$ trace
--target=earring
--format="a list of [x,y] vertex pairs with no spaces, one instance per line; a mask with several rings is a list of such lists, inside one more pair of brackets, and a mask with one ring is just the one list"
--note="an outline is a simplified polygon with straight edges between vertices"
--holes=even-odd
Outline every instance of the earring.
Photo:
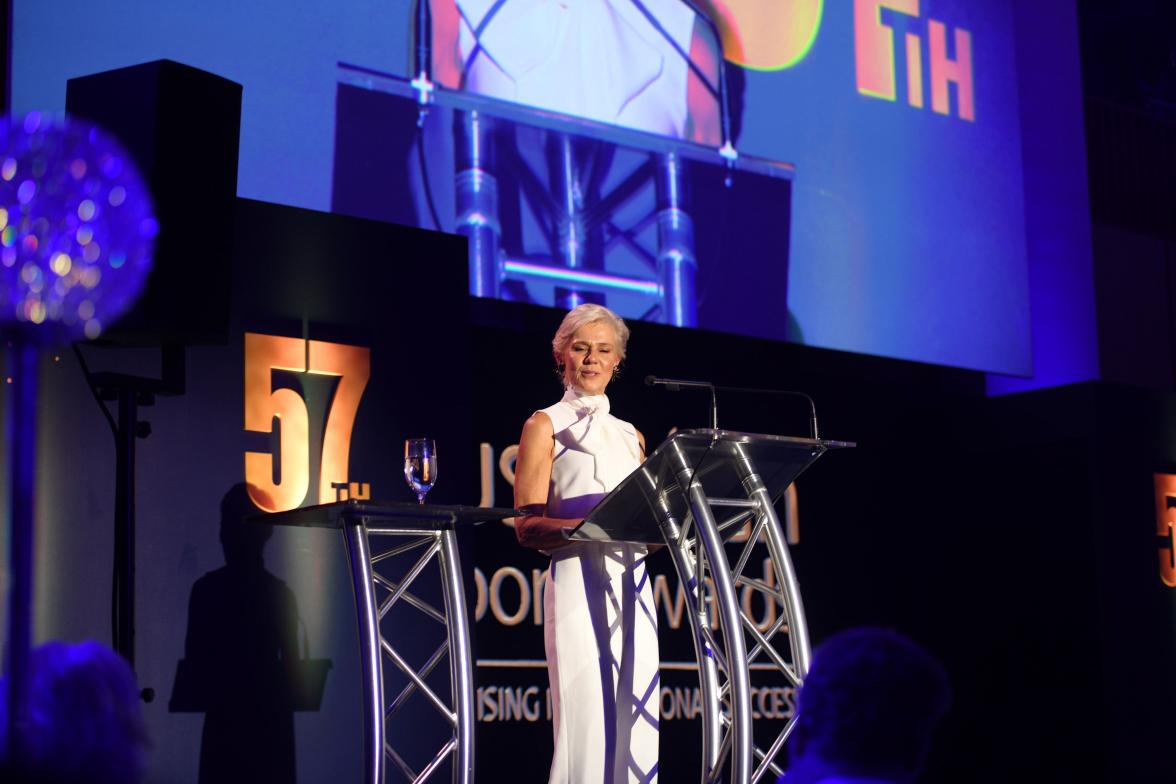
[[622,367],[619,363],[612,371],[612,380],[616,380],[620,378],[621,374]]

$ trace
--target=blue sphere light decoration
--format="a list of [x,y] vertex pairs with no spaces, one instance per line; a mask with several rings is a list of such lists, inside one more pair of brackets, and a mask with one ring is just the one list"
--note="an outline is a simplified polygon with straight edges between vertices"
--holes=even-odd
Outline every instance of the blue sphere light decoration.
[[33,112],[22,118],[0,118],[0,324],[19,339],[42,343],[97,337],[130,308],[142,291],[152,266],[155,239],[158,229],[150,193],[132,158],[110,134],[82,119]]

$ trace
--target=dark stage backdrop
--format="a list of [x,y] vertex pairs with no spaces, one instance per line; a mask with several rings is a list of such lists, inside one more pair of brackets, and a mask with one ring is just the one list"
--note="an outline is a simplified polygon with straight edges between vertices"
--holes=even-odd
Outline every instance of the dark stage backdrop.
[[[705,424],[707,398],[647,389],[645,374],[706,378],[721,384],[804,389],[817,398],[824,436],[859,442],[856,450],[827,455],[798,481],[800,537],[793,551],[815,641],[854,624],[880,624],[911,634],[945,662],[952,679],[956,702],[940,733],[925,781],[1173,781],[1165,740],[1173,735],[1175,575],[1164,474],[1176,473],[1176,406],[1171,397],[1090,385],[987,401],[979,374],[712,333],[635,323],[622,378],[610,390],[614,410],[657,444],[671,428]],[[365,348],[369,377],[355,408],[345,480],[369,483],[373,497],[409,499],[401,476],[402,438],[428,433],[441,444],[441,479],[429,500],[474,503],[487,494],[478,481],[480,444],[489,445],[495,503],[510,504],[510,488],[497,465],[529,414],[559,398],[549,340],[563,314],[540,307],[466,298],[464,241],[428,232],[243,200],[238,205],[229,343],[187,351],[187,392],[143,410],[154,432],[139,443],[137,672],[159,695],[146,709],[152,740],[150,782],[195,782],[206,713],[169,710],[178,663],[203,644],[223,655],[227,683],[259,674],[240,649],[268,645],[294,625],[307,656],[332,662],[320,708],[266,719],[247,713],[258,744],[281,765],[294,761],[299,782],[355,781],[360,776],[360,685],[352,593],[343,546],[336,531],[280,529],[243,561],[231,519],[221,526],[221,499],[246,479],[246,452],[281,456],[268,493],[304,504],[316,501],[321,478],[339,470],[326,421],[347,395],[365,353],[325,345]],[[112,439],[71,355],[45,356],[40,428],[36,638],[108,639],[114,481]],[[521,660],[523,667],[479,667],[479,776],[482,781],[542,781],[551,745],[534,582],[545,560],[516,546],[511,529],[495,524],[480,527],[466,544],[478,658]],[[698,729],[687,717],[694,673],[675,669],[664,676],[663,781],[695,777]],[[735,430],[804,434],[806,407],[784,399],[726,395],[719,399],[720,425]],[[290,421],[307,412],[306,448],[246,429],[247,401]],[[92,367],[155,375],[159,358],[149,350],[83,347]],[[665,659],[689,661],[689,643],[669,619],[670,601],[659,610]],[[403,644],[418,663],[432,650],[431,629],[404,631]],[[761,710],[776,719],[790,708],[790,697],[768,683]],[[423,719],[396,730],[421,748],[430,727]],[[246,393],[246,367],[261,367],[259,384]],[[662,562],[666,599],[676,596],[676,582]]]
[[[340,535],[332,530],[276,529],[265,543],[241,541],[239,520],[221,521],[221,501],[228,493],[238,516],[248,452],[281,455],[270,477],[289,492],[303,481],[307,492],[294,503],[318,503],[319,478],[332,448],[327,413],[343,411],[343,388],[364,375],[354,356],[316,350],[325,343],[367,349],[369,376],[354,410],[346,480],[369,483],[374,496],[410,500],[402,475],[403,438],[429,433],[443,444],[443,480],[430,498],[442,502],[469,501],[476,468],[474,450],[455,447],[472,442],[469,397],[471,357],[465,327],[465,242],[462,238],[240,199],[232,281],[232,318],[227,345],[188,349],[186,394],[160,398],[141,415],[153,425],[151,437],[138,441],[137,670],[142,685],[156,689],[157,699],[145,706],[152,742],[149,782],[195,782],[203,732],[219,738],[205,753],[223,761],[251,745],[280,771],[296,761],[298,781],[356,781],[361,775],[361,712],[358,650],[349,570]],[[40,426],[36,638],[109,640],[114,474],[114,442],[71,354],[45,357]],[[300,655],[331,661],[320,709],[276,716],[258,707],[248,685],[263,682],[276,648],[295,638]],[[223,681],[241,689],[227,696],[230,718],[170,707],[179,661],[203,652],[218,662]],[[159,375],[157,351],[83,346],[92,369]],[[255,430],[269,430],[280,407],[285,439],[245,430],[247,404],[261,408]],[[308,429],[300,447],[288,428],[302,405]],[[246,365],[260,370],[261,387],[246,395]],[[412,655],[436,641],[421,638],[406,646]],[[293,342],[293,357],[272,355]],[[210,230],[207,242],[230,243]],[[247,350],[247,334],[262,338]],[[308,358],[311,373],[296,371]]]

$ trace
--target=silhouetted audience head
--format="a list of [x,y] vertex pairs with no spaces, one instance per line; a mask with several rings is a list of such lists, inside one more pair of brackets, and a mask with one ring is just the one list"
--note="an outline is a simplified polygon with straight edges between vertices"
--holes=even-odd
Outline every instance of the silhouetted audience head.
[[870,627],[838,633],[819,647],[800,693],[798,719],[791,740],[787,784],[803,784],[809,781],[867,781],[904,783],[915,781],[924,764],[934,727],[946,712],[951,697],[946,671],[932,656],[909,639],[896,632]]
[[[24,764],[19,771],[10,759],[5,767],[11,780],[57,784],[133,784],[141,779],[148,742],[136,679],[127,662],[107,647],[92,641],[74,645],[52,641],[30,652],[27,721],[21,740]],[[6,704],[0,711],[0,740],[4,741],[0,754],[7,754],[9,725]]]

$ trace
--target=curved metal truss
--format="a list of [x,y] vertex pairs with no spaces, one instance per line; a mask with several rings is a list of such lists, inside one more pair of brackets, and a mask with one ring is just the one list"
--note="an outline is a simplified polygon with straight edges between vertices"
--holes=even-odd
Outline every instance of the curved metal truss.
[[[750,670],[773,670],[797,690],[809,669],[810,647],[802,602],[787,542],[768,490],[743,444],[728,444],[728,457],[707,463],[706,455],[695,463],[681,447],[671,442],[670,462],[679,487],[689,503],[685,515],[679,520],[668,503],[663,505],[659,517],[668,548],[686,593],[703,701],[702,783],[726,780],[735,783],[771,781],[782,772],[776,761],[795,724],[795,713],[769,743],[758,745],[753,734]],[[717,497],[706,494],[707,475],[715,471],[736,472],[738,481],[739,493]],[[779,608],[778,617],[763,629],[750,612],[750,602],[740,601],[739,591]],[[755,550],[765,544],[774,580],[749,577],[745,572]],[[747,531],[746,540],[737,545],[725,542],[741,531]]]

